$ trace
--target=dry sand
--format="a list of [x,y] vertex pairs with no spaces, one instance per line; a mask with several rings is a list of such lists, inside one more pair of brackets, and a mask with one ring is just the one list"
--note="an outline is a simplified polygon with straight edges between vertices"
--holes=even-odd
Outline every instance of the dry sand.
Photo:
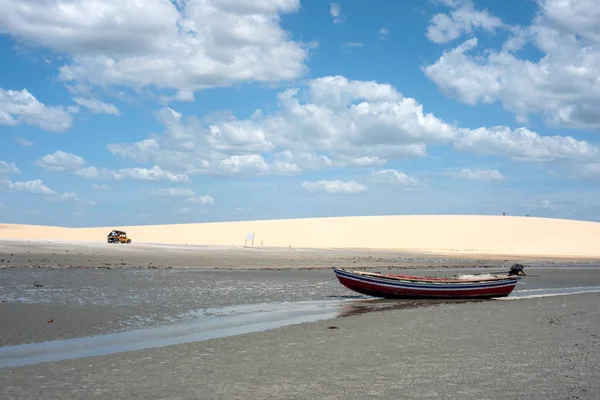
[[[0,396],[3,400],[22,399],[100,399],[116,398],[139,399],[366,399],[431,398],[462,399],[600,399],[600,314],[598,293],[575,296],[443,305],[431,307],[371,313],[333,320],[289,326],[274,330],[199,342],[104,356],[40,364],[0,370]],[[339,329],[326,329],[333,324]]]
[[580,257],[564,257],[508,256],[501,254],[437,254],[424,252],[378,249],[313,249],[249,248],[225,246],[172,245],[139,243],[125,244],[110,244],[103,242],[23,240],[0,240],[0,268],[104,268],[109,269],[126,268],[199,268],[238,269],[320,269],[334,266],[345,267],[376,268],[392,267],[396,268],[465,267],[499,267],[506,268],[511,264],[518,262],[533,266],[598,265],[599,259]]
[[113,229],[125,230],[135,243],[149,243],[201,245],[210,246],[244,246],[247,233],[254,233],[254,247],[283,248],[306,248],[319,249],[344,248],[367,249],[391,249],[409,252],[430,252],[440,254],[483,254],[537,257],[585,257],[600,258],[600,223],[571,220],[525,217],[495,216],[387,216],[320,218],[168,225],[131,226],[90,228],[69,228],[5,224],[0,226],[0,239],[34,240],[39,239],[54,240],[106,242],[106,235]]

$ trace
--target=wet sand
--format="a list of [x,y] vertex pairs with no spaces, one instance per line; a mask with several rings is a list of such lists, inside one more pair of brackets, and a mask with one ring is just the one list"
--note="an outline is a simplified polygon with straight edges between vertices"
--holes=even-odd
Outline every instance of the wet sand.
[[[163,325],[198,317],[196,310],[209,308],[221,312],[246,304],[350,299],[337,313],[337,318],[215,339],[128,352],[0,369],[0,399],[42,398],[47,399],[137,398],[152,399],[314,399],[410,398],[597,399],[600,395],[600,293],[592,293],[538,298],[468,302],[410,301],[364,301],[338,283],[329,269],[331,264],[361,268],[414,268],[432,275],[446,275],[463,271],[465,267],[484,266],[479,271],[499,272],[512,263],[524,261],[528,275],[518,289],[535,294],[541,288],[600,287],[600,271],[597,261],[589,260],[461,257],[362,250],[299,250],[286,253],[284,249],[269,250],[143,245],[115,245],[0,241],[4,269],[0,269],[0,346],[112,333],[141,327]],[[38,289],[33,286],[34,280],[45,286]]]
[[330,268],[334,265],[343,267],[378,268],[384,267],[405,268],[421,267],[471,267],[480,266],[505,267],[516,262],[547,266],[582,265],[600,265],[600,259],[534,256],[507,256],[491,254],[441,254],[371,249],[317,249],[241,247],[143,244],[138,243],[126,244],[111,244],[100,242],[81,242],[0,240],[0,268],[151,268],[155,269],[174,268],[264,269],[309,269]]
[[508,301],[501,300],[386,311],[284,327],[274,330],[186,344],[98,357],[39,364],[0,370],[0,399],[42,398],[47,399],[96,399],[117,398],[140,399],[267,399],[294,398],[300,399],[429,398],[468,399],[598,399],[600,394],[600,294],[578,295]]
[[[331,270],[292,270],[274,271],[252,270],[226,270],[222,271],[195,269],[149,270],[125,269],[109,270],[99,269],[6,269],[0,271],[0,346],[37,342],[118,332],[127,330],[192,321],[209,314],[236,314],[239,307],[252,307],[256,305],[369,298],[351,291],[340,285]],[[529,275],[518,284],[513,294],[526,290],[555,288],[600,287],[600,268],[565,267],[561,269],[525,267]],[[438,268],[414,270],[414,272],[440,276],[466,271],[462,268],[454,269]],[[357,303],[356,311],[369,311],[375,302]],[[503,269],[478,269],[478,271],[503,272]],[[44,287],[36,288],[32,284],[36,281]],[[395,300],[395,304],[407,304]]]

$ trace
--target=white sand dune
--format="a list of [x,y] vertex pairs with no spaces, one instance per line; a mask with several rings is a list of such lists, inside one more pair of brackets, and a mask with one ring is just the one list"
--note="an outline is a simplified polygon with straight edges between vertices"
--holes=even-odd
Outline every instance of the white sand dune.
[[25,225],[0,224],[0,239],[91,241],[105,242],[107,233],[113,229],[125,230],[135,243],[150,243],[231,246],[244,246],[247,233],[255,233],[254,246],[305,248],[350,248],[391,249],[439,253],[470,254],[496,254],[559,257],[600,257],[600,223],[583,221],[528,217],[435,215],[431,216],[381,216],[296,219],[164,225],[130,226],[116,226],[96,228],[71,228]]

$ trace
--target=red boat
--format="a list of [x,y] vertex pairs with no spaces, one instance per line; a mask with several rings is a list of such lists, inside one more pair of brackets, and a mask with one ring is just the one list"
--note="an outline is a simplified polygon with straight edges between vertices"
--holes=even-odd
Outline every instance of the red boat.
[[518,281],[524,275],[523,266],[516,263],[507,274],[499,275],[465,275],[454,277],[436,277],[375,273],[360,271],[350,271],[336,267],[332,268],[340,283],[349,289],[362,294],[378,297],[389,298],[442,298],[449,299],[506,297],[512,292]]

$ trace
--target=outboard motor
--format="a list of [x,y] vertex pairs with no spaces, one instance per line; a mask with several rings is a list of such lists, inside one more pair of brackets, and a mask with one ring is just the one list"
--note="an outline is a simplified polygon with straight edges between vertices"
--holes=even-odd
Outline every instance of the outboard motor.
[[524,269],[525,266],[521,264],[513,264],[510,269],[508,273],[509,276],[516,276],[514,275],[521,276],[526,276]]

